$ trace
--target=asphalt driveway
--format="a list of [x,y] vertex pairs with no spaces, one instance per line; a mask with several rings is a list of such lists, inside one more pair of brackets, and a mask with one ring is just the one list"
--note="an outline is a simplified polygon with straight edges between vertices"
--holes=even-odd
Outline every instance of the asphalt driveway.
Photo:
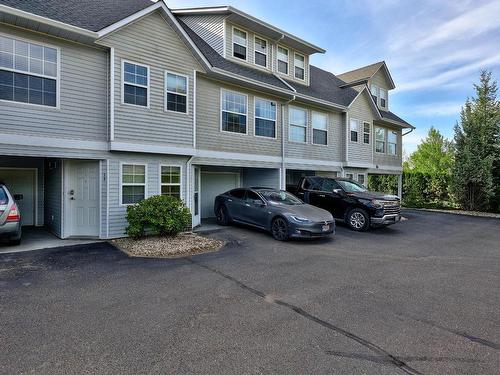
[[279,374],[498,374],[500,367],[500,220],[407,211],[408,222],[366,233],[354,233],[340,226],[336,238],[311,242],[278,243],[266,234],[243,228],[228,228],[211,235],[231,240],[221,252],[174,260],[132,259],[105,243],[24,253],[0,255],[0,374]]

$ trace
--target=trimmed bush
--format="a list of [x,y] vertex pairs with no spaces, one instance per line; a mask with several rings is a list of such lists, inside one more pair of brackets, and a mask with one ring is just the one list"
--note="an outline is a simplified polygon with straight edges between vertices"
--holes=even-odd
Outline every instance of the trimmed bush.
[[190,227],[191,221],[191,213],[181,200],[170,196],[157,195],[148,198],[135,205],[128,206],[126,216],[128,223],[126,230],[127,235],[134,238],[140,238],[147,234],[168,235],[173,235],[186,230]]

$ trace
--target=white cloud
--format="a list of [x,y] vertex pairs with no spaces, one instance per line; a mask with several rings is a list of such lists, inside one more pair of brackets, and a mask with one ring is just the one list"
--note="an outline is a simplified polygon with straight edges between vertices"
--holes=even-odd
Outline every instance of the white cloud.
[[447,116],[458,115],[464,103],[450,102],[442,102],[440,103],[428,103],[424,105],[419,105],[412,107],[411,111],[415,114],[421,116],[426,117]]

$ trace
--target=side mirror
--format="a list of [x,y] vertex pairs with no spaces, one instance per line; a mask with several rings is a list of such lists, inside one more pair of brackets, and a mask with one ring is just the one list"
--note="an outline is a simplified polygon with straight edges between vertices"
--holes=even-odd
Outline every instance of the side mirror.
[[333,193],[337,194],[338,195],[342,196],[344,195],[344,191],[342,189],[338,188],[334,189],[333,188]]

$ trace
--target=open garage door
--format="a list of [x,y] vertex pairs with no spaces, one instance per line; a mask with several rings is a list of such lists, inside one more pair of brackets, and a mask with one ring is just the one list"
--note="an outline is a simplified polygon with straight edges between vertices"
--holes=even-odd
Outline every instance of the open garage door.
[[201,215],[202,219],[206,218],[215,217],[214,210],[214,201],[216,196],[229,190],[239,187],[240,183],[240,175],[236,172],[207,172],[201,171]]
[[30,226],[35,225],[36,203],[36,192],[37,190],[36,183],[37,170],[33,168],[20,169],[16,168],[0,168],[0,181],[4,182],[15,199],[21,214],[22,226]]

